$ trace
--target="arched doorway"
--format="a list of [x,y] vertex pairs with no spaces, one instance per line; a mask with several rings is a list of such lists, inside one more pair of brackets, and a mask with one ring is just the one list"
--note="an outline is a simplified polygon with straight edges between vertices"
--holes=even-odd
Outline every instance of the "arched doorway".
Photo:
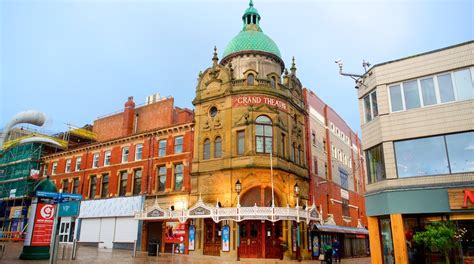
[[[245,258],[271,258],[280,259],[283,253],[281,244],[282,230],[282,222],[280,221],[273,223],[269,221],[253,220],[248,220],[240,223],[239,226],[239,234],[240,238],[239,251],[240,257]],[[272,187],[256,186],[243,193],[241,200],[241,206],[250,207],[256,205],[260,207],[264,206],[269,207],[272,203]],[[278,195],[274,194],[275,206],[280,206],[280,201]]]

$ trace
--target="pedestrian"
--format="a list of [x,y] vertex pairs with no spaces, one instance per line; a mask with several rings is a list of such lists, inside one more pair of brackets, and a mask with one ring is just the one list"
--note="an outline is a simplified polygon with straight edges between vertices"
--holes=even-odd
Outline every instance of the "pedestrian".
[[341,262],[341,243],[336,239],[334,239],[332,245],[333,253],[335,261],[336,262]]
[[327,263],[332,264],[332,260],[333,250],[330,244],[325,244],[323,247],[324,253],[324,257],[325,263]]

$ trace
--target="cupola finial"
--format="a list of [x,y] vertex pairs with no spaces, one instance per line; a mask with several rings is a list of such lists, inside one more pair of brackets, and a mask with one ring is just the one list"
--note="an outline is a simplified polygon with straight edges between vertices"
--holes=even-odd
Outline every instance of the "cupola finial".
[[252,7],[253,7],[253,1],[251,0],[249,2],[249,6]]
[[212,58],[214,68],[217,64],[218,62],[217,50],[217,48],[215,45],[214,50],[213,56]]
[[290,69],[291,73],[294,74],[295,74],[297,69],[295,65],[295,59],[293,55],[292,60],[292,65]]

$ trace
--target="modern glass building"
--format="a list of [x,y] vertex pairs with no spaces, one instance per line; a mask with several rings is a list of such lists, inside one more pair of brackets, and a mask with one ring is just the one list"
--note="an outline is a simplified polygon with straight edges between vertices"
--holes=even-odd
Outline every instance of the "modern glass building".
[[474,42],[470,41],[453,46],[375,65],[361,78],[358,92],[363,147],[366,155],[367,171],[366,203],[372,259],[372,263],[437,263],[445,258],[442,249],[428,248],[416,243],[413,238],[416,234],[425,230],[427,226],[435,222],[451,220],[456,226],[457,238],[453,240],[456,245],[454,249],[449,251],[450,258],[457,263],[474,259],[474,66]]

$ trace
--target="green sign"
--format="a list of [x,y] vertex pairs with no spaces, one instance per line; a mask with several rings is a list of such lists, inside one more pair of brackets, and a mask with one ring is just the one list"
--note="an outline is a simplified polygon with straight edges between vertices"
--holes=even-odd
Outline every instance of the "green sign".
[[60,203],[59,206],[58,217],[63,217],[78,216],[79,214],[79,210],[80,202],[78,201],[74,201],[70,202]]

